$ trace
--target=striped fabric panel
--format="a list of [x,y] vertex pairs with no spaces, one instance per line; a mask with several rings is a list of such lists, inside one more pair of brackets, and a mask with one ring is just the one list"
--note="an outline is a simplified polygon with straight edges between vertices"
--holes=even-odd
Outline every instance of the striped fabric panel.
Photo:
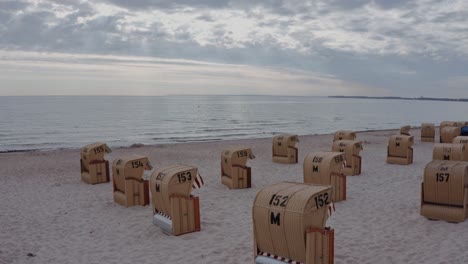
[[164,217],[170,219],[168,220],[172,220],[172,218],[170,216],[158,211],[156,211],[156,214],[162,215]]
[[197,175],[192,185],[193,189],[197,189],[201,188],[204,184],[204,183],[203,179],[199,173],[197,173]]
[[263,252],[259,252],[259,255],[270,258],[287,263],[294,264],[303,264],[300,262],[292,260],[282,257],[274,255],[269,253]]

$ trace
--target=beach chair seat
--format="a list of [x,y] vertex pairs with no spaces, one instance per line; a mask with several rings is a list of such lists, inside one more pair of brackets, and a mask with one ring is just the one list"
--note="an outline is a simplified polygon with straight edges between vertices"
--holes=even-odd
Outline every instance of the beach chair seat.
[[460,134],[461,128],[457,126],[447,126],[441,129],[440,139],[440,143],[452,143],[454,138],[461,135]]
[[106,153],[110,153],[111,150],[105,143],[98,142],[86,145],[80,150],[80,156],[81,180],[86,183],[91,184],[105,183],[110,181],[109,168],[109,163],[104,157]]
[[413,136],[401,135],[392,135],[389,139],[387,150],[387,163],[392,164],[407,165],[413,163],[413,150],[412,146],[414,141]]
[[435,125],[431,123],[423,123],[421,127],[421,141],[424,142],[434,142],[435,140]]
[[144,170],[151,170],[152,167],[147,157],[140,155],[132,155],[120,158],[114,160],[112,168],[113,172],[113,193],[114,201],[119,204],[128,207],[139,205],[144,206],[149,204],[149,187],[148,180],[143,179]]
[[468,162],[464,161],[433,160],[426,165],[424,172],[424,179],[421,185],[421,205],[420,214],[431,220],[444,220],[450,222],[464,222],[468,215],[467,205],[468,207]]
[[404,126],[403,125],[400,129],[400,134],[403,135],[408,135],[409,137],[410,133],[409,132],[411,127],[408,125]]
[[453,139],[452,143],[459,144],[464,144],[467,149],[468,147],[468,136],[458,136]]
[[340,152],[344,153],[345,163],[342,169],[343,174],[348,176],[361,175],[362,158],[359,154],[362,149],[362,142],[355,140],[339,140],[333,142],[332,151],[335,152]]
[[199,198],[191,194],[192,190],[200,188],[204,183],[196,167],[185,165],[176,164],[169,166],[163,167],[156,170],[152,173],[150,180],[151,201],[153,212],[153,224],[161,228],[164,233],[176,236],[201,230],[200,217],[200,209]]
[[[452,121],[442,121],[440,124],[439,129],[439,133],[440,143],[451,143],[454,137],[456,137],[452,134],[457,133],[456,130],[457,129],[449,129],[445,130],[446,127],[456,127],[459,129],[460,129],[459,124],[458,122]],[[459,136],[459,133],[458,135],[455,136]],[[459,130],[458,133],[460,132]]]
[[452,144],[446,143],[439,143],[434,145],[433,154],[433,160],[443,160],[468,161],[468,149],[465,144],[451,143]]
[[310,153],[305,157],[303,167],[304,183],[307,183],[323,185],[331,185],[334,189],[332,200],[334,202],[338,202],[346,199],[346,176],[341,172],[344,167],[344,154],[340,152],[313,152],[315,153]]
[[247,166],[247,160],[255,158],[250,148],[242,147],[231,147],[222,151],[221,156],[221,180],[222,184],[227,185],[230,189],[234,189],[251,188],[251,168]]
[[273,138],[272,154],[273,158],[273,162],[287,164],[291,164],[298,163],[298,149],[296,145],[299,140],[297,135],[284,134],[282,135],[278,135]]
[[282,182],[264,188],[258,192],[253,203],[254,249],[255,264],[297,263],[311,264],[320,263],[334,263],[334,230],[325,226],[332,208],[331,199],[333,195],[333,187],[324,185],[318,185],[288,182]]
[[355,140],[356,138],[356,133],[354,131],[344,130],[340,130],[335,132],[333,141],[342,140]]

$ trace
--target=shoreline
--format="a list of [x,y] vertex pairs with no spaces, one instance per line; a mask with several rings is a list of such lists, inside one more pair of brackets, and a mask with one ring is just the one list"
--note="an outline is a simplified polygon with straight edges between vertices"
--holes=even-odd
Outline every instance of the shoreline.
[[[244,140],[270,139],[275,135],[282,133],[277,133],[267,137],[250,138],[232,139],[209,140],[197,141],[176,142],[168,143],[145,144],[139,143],[134,143],[128,146],[119,146],[115,147],[109,146],[113,149],[132,149],[144,147],[150,147],[165,146],[185,144],[198,144],[218,142],[224,142]],[[81,147],[65,147],[61,148],[50,148],[38,149],[10,150],[0,151],[0,155],[6,154],[23,153],[43,153],[57,151],[80,150]],[[398,132],[399,128],[394,128],[390,129],[381,129],[359,130],[354,131],[358,133],[376,132],[383,131],[381,132],[397,130]],[[334,133],[319,134],[315,134],[297,135],[300,137],[321,136],[328,135],[333,135]],[[420,129],[422,126],[414,126],[416,127],[411,127],[411,129]],[[93,143],[92,141],[88,143]]]

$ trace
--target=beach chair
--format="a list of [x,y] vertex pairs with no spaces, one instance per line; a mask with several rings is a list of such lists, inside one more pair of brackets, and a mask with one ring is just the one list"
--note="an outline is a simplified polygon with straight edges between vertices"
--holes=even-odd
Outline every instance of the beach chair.
[[273,138],[272,154],[273,158],[273,162],[287,164],[291,164],[298,163],[298,149],[296,145],[299,140],[297,135],[284,134],[282,135],[278,135]]
[[303,167],[304,183],[308,183],[326,185],[331,185],[334,189],[332,200],[334,202],[338,202],[346,199],[346,176],[342,172],[344,165],[344,154],[340,152],[317,152],[313,153],[310,153],[305,157]]
[[333,190],[331,186],[314,185],[288,182],[282,182],[264,188],[257,193],[253,205],[254,256],[256,264],[279,264],[284,263],[323,264],[334,264],[334,230],[325,226],[326,222],[334,208],[331,203],[331,199]]
[[457,124],[457,126],[461,128],[465,126],[468,126],[468,122],[466,121],[458,121]]
[[459,125],[459,123],[455,121],[442,121],[440,124],[439,128],[440,130],[445,127],[455,127]]
[[442,130],[446,127],[458,127],[458,122],[452,121],[442,121],[440,124],[439,129],[440,143],[451,143],[451,141],[449,142],[444,142],[442,138],[443,131]]
[[431,123],[423,123],[421,127],[421,141],[424,142],[434,142],[435,140],[435,125]]
[[458,136],[453,139],[452,143],[459,144],[464,144],[468,149],[468,136]]
[[440,143],[452,143],[452,142],[455,137],[460,136],[460,134],[461,128],[457,126],[447,126],[441,129],[440,139]]
[[403,125],[400,129],[400,134],[403,135],[408,135],[409,137],[410,133],[409,132],[411,127],[408,125],[404,126]]
[[150,179],[150,186],[153,214],[153,224],[161,228],[164,233],[175,236],[193,232],[200,231],[201,227],[200,222],[200,209],[199,198],[191,194],[192,190],[199,188],[204,184],[202,179],[196,167],[184,165],[173,165],[160,168],[153,172]]
[[387,163],[392,164],[407,165],[413,163],[413,150],[412,146],[414,141],[413,136],[401,135],[392,135],[389,139],[387,150]]
[[149,199],[148,180],[143,179],[144,170],[151,170],[152,166],[146,156],[138,155],[131,155],[131,156],[114,159],[112,168],[113,174],[113,193],[114,201],[119,204],[128,207],[139,205],[144,206],[149,204]]
[[356,138],[356,133],[353,131],[344,130],[340,130],[340,131],[335,132],[333,141],[342,140],[355,140]]
[[438,143],[434,145],[433,152],[433,160],[445,160],[464,161],[468,161],[468,149],[464,144],[448,143]]
[[91,144],[85,146],[81,149],[80,154],[81,180],[86,183],[91,184],[105,183],[110,181],[109,170],[109,162],[104,159],[105,154],[111,152],[111,149],[104,143],[99,142]]
[[242,147],[231,147],[222,151],[221,156],[221,180],[222,184],[227,185],[230,189],[234,189],[251,188],[251,168],[247,166],[247,160],[255,158],[250,148]]
[[424,180],[421,186],[421,205],[420,214],[431,220],[444,220],[450,222],[463,222],[467,218],[468,212],[467,208],[468,202],[468,162],[460,161],[433,160],[426,165],[424,172]]
[[344,153],[345,161],[345,166],[342,170],[342,174],[349,176],[360,175],[361,173],[362,159],[359,155],[362,148],[362,142],[355,140],[338,140],[333,142],[332,151],[335,152],[340,152]]

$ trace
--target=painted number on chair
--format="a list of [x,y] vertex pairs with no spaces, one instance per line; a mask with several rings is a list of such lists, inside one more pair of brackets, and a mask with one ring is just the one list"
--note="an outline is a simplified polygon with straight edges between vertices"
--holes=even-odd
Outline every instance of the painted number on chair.
[[288,201],[289,197],[290,196],[283,196],[274,194],[271,198],[269,204],[275,206],[285,207]]
[[156,181],[162,181],[166,175],[165,173],[160,172],[156,177]]
[[450,174],[448,173],[436,173],[436,182],[448,182]]
[[133,161],[131,162],[132,168],[136,168],[143,167],[143,165],[142,161],[138,161],[140,160],[136,161]]
[[340,163],[344,162],[344,159],[342,155],[338,155],[340,156],[336,156],[335,159],[334,157],[335,163]]
[[[275,206],[284,207],[286,206],[289,199],[289,196],[285,196],[273,194],[271,198],[269,204],[271,206]],[[270,224],[280,226],[281,222],[280,221],[281,217],[281,213],[270,212]]]
[[280,215],[281,215],[280,213],[276,213],[272,212],[270,214],[270,224],[274,225],[275,224],[279,226],[280,226]]
[[95,154],[97,154],[106,151],[103,149],[105,148],[101,146],[93,149],[94,153]]
[[329,204],[329,197],[328,193],[324,193],[324,194],[319,195],[315,197],[315,201],[317,208],[321,208],[326,205]]
[[248,156],[248,152],[244,150],[245,151],[238,151],[237,153],[237,157],[239,157],[239,158]]
[[[289,199],[289,196],[283,196],[274,194],[271,198],[269,204],[271,206],[275,206],[284,207],[286,206]],[[281,222],[280,221],[281,217],[281,213],[270,212],[270,224],[280,226]]]
[[190,171],[185,171],[187,172],[182,172],[177,174],[178,179],[179,183],[181,183],[192,180],[192,176]]
[[315,156],[312,161],[314,163],[321,163],[323,161],[323,157],[319,157]]

